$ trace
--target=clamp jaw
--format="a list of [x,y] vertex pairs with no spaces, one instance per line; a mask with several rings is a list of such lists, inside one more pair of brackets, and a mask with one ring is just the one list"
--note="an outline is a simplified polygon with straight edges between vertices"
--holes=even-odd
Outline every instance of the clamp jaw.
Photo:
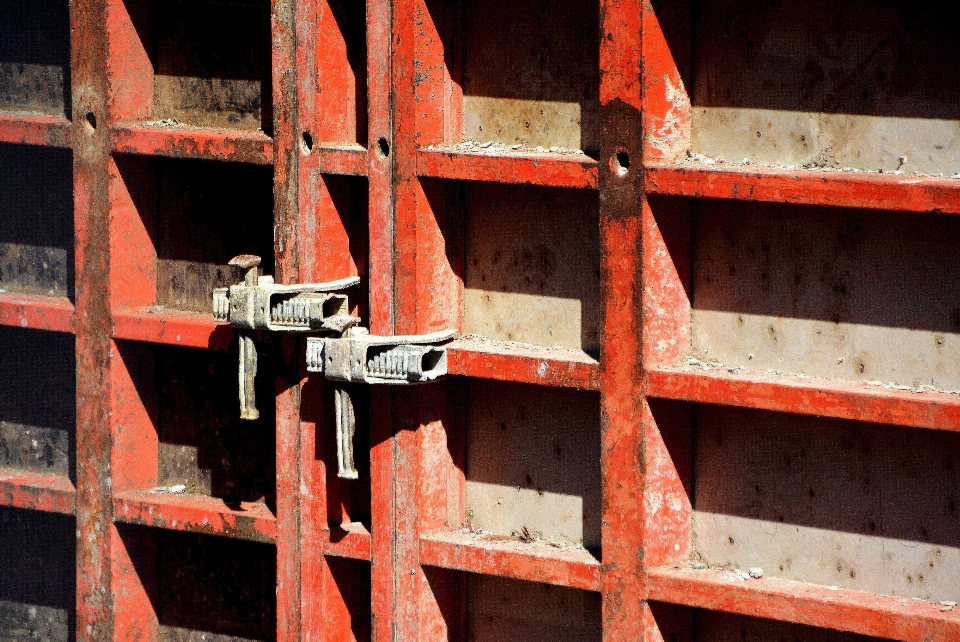
[[319,373],[334,383],[339,477],[356,480],[352,442],[356,427],[354,407],[346,383],[403,385],[430,382],[447,374],[447,354],[443,343],[453,338],[457,332],[450,330],[421,335],[383,337],[370,335],[366,328],[356,327],[359,319],[350,315],[347,296],[336,292],[360,282],[358,276],[322,284],[280,285],[274,283],[273,277],[257,275],[261,257],[241,254],[228,263],[248,270],[243,283],[213,290],[212,301],[214,319],[229,323],[238,330],[239,348],[240,415],[242,419],[255,420],[260,416],[255,403],[254,383],[257,371],[257,353],[252,334],[257,330],[320,333],[328,336],[309,337],[307,341],[307,371]]
[[421,383],[435,380],[447,374],[447,352],[441,344],[453,338],[457,332],[450,330],[421,335],[384,337],[370,335],[366,328],[350,327],[339,337],[307,338],[307,371],[323,374],[325,378],[334,382],[337,439],[338,453],[338,476],[347,479],[357,479],[352,444],[356,426],[353,404],[344,383],[356,383],[397,385]]
[[242,255],[231,260],[228,265],[243,267],[247,270],[244,283],[213,290],[213,314],[215,320],[228,322],[236,328],[251,330],[314,332],[321,331],[340,332],[359,321],[350,315],[347,295],[335,293],[359,283],[359,276],[318,284],[284,285],[275,284],[272,276],[258,276],[257,267],[261,261],[260,256]]
[[448,373],[446,349],[438,345],[453,338],[457,332],[450,330],[421,335],[383,337],[369,335],[366,328],[353,327],[347,329],[341,337],[325,338],[307,338],[307,371],[321,373],[329,380],[348,382],[362,382],[370,384],[406,384],[432,381]]
[[258,276],[259,256],[241,255],[230,260],[229,265],[246,269],[244,283],[213,290],[212,299],[213,316],[216,321],[228,322],[238,330],[239,348],[240,418],[254,421],[260,417],[255,401],[255,379],[257,371],[257,353],[252,332],[259,330],[294,332],[322,332],[340,334],[347,328],[359,322],[357,318],[350,316],[347,296],[335,292],[359,283],[358,276],[322,284],[276,285],[272,276]]

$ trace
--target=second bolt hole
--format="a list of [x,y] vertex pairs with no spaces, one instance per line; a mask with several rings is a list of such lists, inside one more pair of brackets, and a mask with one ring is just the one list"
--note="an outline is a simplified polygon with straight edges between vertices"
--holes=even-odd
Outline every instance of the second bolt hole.
[[376,150],[378,155],[382,160],[388,157],[390,152],[390,148],[389,144],[385,138],[379,138],[377,141]]
[[96,131],[97,125],[97,121],[96,117],[93,112],[88,112],[84,115],[84,119],[90,131],[92,132]]
[[314,142],[312,136],[309,132],[305,131],[302,134],[301,145],[303,153],[309,154],[313,150]]
[[624,176],[629,172],[630,162],[630,158],[628,153],[624,151],[618,151],[614,157],[613,168],[618,175],[619,176]]

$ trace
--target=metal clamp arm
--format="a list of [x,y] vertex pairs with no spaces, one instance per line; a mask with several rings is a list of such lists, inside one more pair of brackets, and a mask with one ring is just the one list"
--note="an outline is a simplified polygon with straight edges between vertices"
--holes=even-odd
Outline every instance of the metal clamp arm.
[[339,335],[348,328],[358,323],[359,319],[350,315],[347,296],[336,292],[359,283],[359,277],[351,277],[331,282],[315,284],[281,285],[274,283],[273,276],[258,276],[260,257],[253,255],[240,255],[232,259],[228,264],[246,269],[244,282],[225,288],[216,288],[212,294],[212,307],[215,320],[229,323],[239,329],[240,354],[239,363],[239,394],[242,419],[255,420],[260,416],[255,403],[255,380],[257,368],[257,353],[252,332],[258,330],[275,331],[320,332]]
[[457,332],[450,330],[423,335],[383,337],[369,335],[365,328],[354,327],[347,329],[341,337],[307,338],[307,371],[322,373],[325,378],[334,382],[338,455],[338,477],[354,480],[357,476],[354,461],[352,440],[356,427],[352,401],[345,382],[361,382],[369,384],[407,384],[422,383],[435,380],[447,373],[447,350],[440,344],[453,338]]
[[447,374],[447,357],[445,348],[437,344],[450,340],[456,335],[456,331],[448,330],[422,335],[384,337],[369,335],[364,328],[351,328],[340,338],[309,338],[307,348],[307,371],[323,373],[324,377],[331,380],[349,382],[364,382],[370,384],[405,384],[431,381]]

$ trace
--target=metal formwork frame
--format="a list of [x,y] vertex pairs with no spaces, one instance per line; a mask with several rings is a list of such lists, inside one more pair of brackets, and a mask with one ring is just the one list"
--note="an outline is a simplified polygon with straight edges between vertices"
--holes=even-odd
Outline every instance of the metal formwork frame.
[[[72,0],[72,119],[0,114],[0,142],[72,148],[74,152],[76,300],[0,293],[0,324],[75,334],[77,365],[77,480],[13,472],[0,478],[0,502],[5,506],[75,515],[77,526],[77,639],[151,640],[157,636],[157,619],[143,578],[117,529],[124,522],[275,543],[277,551],[277,640],[348,639],[352,604],[331,572],[330,559],[348,558],[370,566],[373,641],[459,639],[465,637],[465,571],[601,592],[603,640],[660,640],[660,616],[651,601],[731,612],[913,642],[960,638],[960,613],[898,598],[775,579],[731,584],[718,571],[678,569],[691,547],[690,502],[671,512],[650,510],[652,494],[684,496],[682,466],[672,460],[648,403],[649,398],[709,403],[952,431],[960,430],[960,400],[944,393],[917,394],[854,383],[746,372],[695,372],[672,365],[681,356],[652,349],[662,339],[684,339],[690,324],[690,306],[679,271],[664,250],[671,227],[651,211],[650,198],[679,196],[960,214],[960,188],[950,179],[735,167],[696,167],[678,162],[669,147],[674,131],[689,128],[690,110],[674,102],[664,85],[681,86],[680,73],[651,4],[637,0],[600,0],[600,160],[545,152],[500,155],[454,149],[461,128],[457,72],[444,57],[444,21],[425,0],[367,0],[365,51],[358,57],[328,1],[272,0],[273,133],[142,126],[150,91],[136,84],[153,73],[135,45],[137,35],[123,0]],[[351,521],[349,493],[327,471],[329,461],[318,442],[323,422],[305,421],[301,407],[320,386],[306,375],[302,342],[285,339],[277,389],[276,514],[264,507],[236,510],[211,497],[150,495],[156,482],[156,436],[139,429],[143,412],[117,340],[224,350],[231,336],[208,316],[152,309],[149,244],[117,176],[116,153],[270,165],[274,172],[275,273],[279,282],[314,282],[350,276],[350,235],[368,238],[366,314],[373,334],[415,334],[462,325],[462,287],[446,262],[445,245],[456,237],[455,225],[430,203],[428,180],[481,181],[600,191],[602,346],[599,362],[580,352],[498,348],[465,340],[448,348],[452,375],[599,391],[601,401],[602,557],[525,542],[480,542],[460,535],[447,489],[464,483],[457,386],[371,391],[371,529]],[[341,217],[327,184],[342,175],[367,180],[368,230],[352,232]],[[366,82],[365,106],[357,103],[355,82]]]

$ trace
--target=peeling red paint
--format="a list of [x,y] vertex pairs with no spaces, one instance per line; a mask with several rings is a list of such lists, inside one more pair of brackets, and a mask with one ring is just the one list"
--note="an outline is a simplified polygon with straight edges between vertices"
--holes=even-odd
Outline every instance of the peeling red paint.
[[0,470],[0,505],[33,510],[74,515],[75,505],[75,490],[72,483],[67,479],[59,476],[38,474],[22,471]]
[[189,158],[270,165],[273,160],[273,140],[263,132],[217,131],[176,126],[172,127],[135,126],[119,126],[113,129],[113,151],[122,153],[167,156],[177,158]]
[[121,339],[220,350],[227,350],[233,338],[233,331],[228,324],[215,322],[211,316],[173,310],[163,310],[155,308],[141,308],[143,309],[119,311],[115,315],[115,324],[114,337]]
[[680,163],[676,165],[656,164],[647,168],[647,188],[650,193],[704,198],[717,198],[916,212],[960,213],[960,179],[950,178],[821,170],[783,169],[775,168],[698,166],[694,164]]
[[466,153],[462,151],[420,149],[417,158],[417,171],[420,176],[458,180],[491,181],[502,183],[539,185],[543,186],[597,189],[597,162],[584,154],[536,153],[506,152],[502,154]]
[[545,544],[519,546],[517,538],[493,538],[464,533],[442,531],[420,535],[420,558],[422,564],[475,573],[481,573],[571,587],[591,591],[600,591],[600,563],[587,551],[582,549],[561,549]]
[[39,145],[58,147],[70,147],[71,122],[65,118],[50,116],[13,116],[0,114],[0,142],[5,143]]
[[647,373],[649,395],[653,397],[763,409],[776,411],[951,431],[960,431],[960,401],[955,394],[932,391],[918,391],[900,390],[862,383],[810,377],[779,376],[763,372],[738,371],[735,375],[721,369],[710,371],[694,371],[690,368],[674,368],[660,367]]
[[599,363],[584,353],[570,350],[505,346],[466,339],[454,341],[447,346],[449,374],[561,387],[595,390],[599,388]]
[[116,494],[114,500],[115,519],[121,522],[175,530],[238,538],[271,543],[276,541],[276,518],[265,504],[242,502],[238,510],[230,508],[219,498],[198,495],[140,492]]
[[0,325],[4,325],[52,331],[67,332],[72,331],[74,308],[68,300],[49,297],[34,296],[16,293],[2,293],[0,297]]
[[[690,343],[690,205],[685,199],[727,199],[912,212],[960,213],[960,182],[951,178],[699,163],[687,157],[693,123],[686,76],[690,43],[675,47],[667,7],[642,0],[600,0],[598,154],[463,150],[462,3],[372,0],[360,9],[338,0],[271,2],[273,120],[262,131],[206,128],[155,119],[155,63],[135,2],[72,1],[71,118],[0,114],[0,143],[70,147],[74,160],[76,300],[0,292],[0,324],[77,335],[77,480],[0,470],[0,505],[75,515],[78,532],[77,638],[155,641],[161,626],[153,600],[157,568],[142,560],[156,554],[157,528],[276,544],[278,640],[348,639],[359,599],[373,612],[370,637],[377,642],[467,638],[467,574],[485,574],[601,592],[603,640],[658,640],[667,621],[650,600],[916,642],[960,637],[960,611],[929,603],[775,579],[733,581],[721,571],[680,567],[692,548],[691,448],[677,445],[692,422],[687,404],[715,404],[951,431],[960,431],[960,402],[951,394],[758,372],[677,367]],[[140,204],[152,181],[122,167],[133,156],[253,164],[273,167],[273,274],[283,283],[323,281],[359,274],[368,290],[351,296],[373,333],[388,335],[464,327],[463,202],[446,201],[451,182],[470,181],[598,191],[600,207],[601,354],[599,360],[579,351],[462,338],[448,345],[450,380],[418,388],[370,390],[370,480],[368,516],[363,493],[336,477],[322,382],[305,375],[302,340],[285,337],[264,352],[275,368],[277,506],[246,502],[237,507],[216,497],[155,493],[160,463],[154,386],[143,385],[154,344],[229,351],[234,332],[206,315],[157,307],[157,250],[152,209]],[[465,532],[466,436],[463,377],[599,391],[601,400],[602,560],[583,550]],[[370,566],[370,594],[337,576],[346,562]],[[359,208],[335,191],[344,177],[368,198]]]
[[908,642],[957,639],[960,634],[960,611],[939,604],[893,596],[883,596],[856,590],[834,588],[775,578],[741,580],[722,570],[696,570],[668,566],[648,569],[649,594],[651,599],[749,615],[762,614],[773,619]]

